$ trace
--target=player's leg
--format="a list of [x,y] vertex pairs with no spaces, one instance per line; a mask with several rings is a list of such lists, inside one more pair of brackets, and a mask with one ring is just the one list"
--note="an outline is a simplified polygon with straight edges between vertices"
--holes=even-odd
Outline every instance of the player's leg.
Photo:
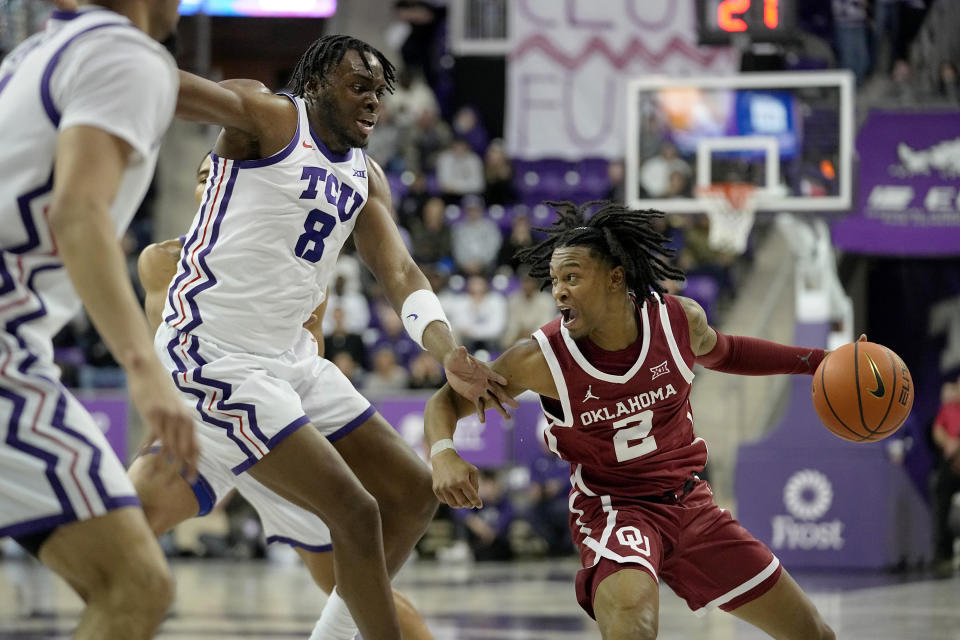
[[[403,640],[433,640],[433,636],[430,632],[417,609],[404,594],[394,589],[393,595]],[[294,547],[309,570],[315,582],[326,594],[330,595],[333,590],[335,582],[333,560],[333,555],[332,551],[318,552],[309,551],[300,547]]]
[[638,569],[624,567],[604,578],[597,587],[593,602],[594,612],[603,640],[653,640],[658,635],[659,596],[658,584],[648,572]]
[[388,568],[392,575],[400,569],[414,547],[427,530],[437,508],[437,500],[432,490],[432,479],[429,469],[410,447],[379,413],[374,413],[357,428],[341,436],[336,433],[329,436],[336,449],[367,490],[375,497],[379,506],[383,528],[383,537]]
[[251,476],[273,492],[321,518],[329,526],[332,542],[337,551],[334,557],[336,575],[341,576],[336,589],[348,604],[362,634],[370,638],[400,638],[383,548],[380,516],[376,500],[364,487],[329,442],[312,425],[308,424],[290,433],[247,471]]
[[137,458],[129,468],[128,473],[140,499],[146,519],[155,536],[160,536],[187,519],[203,514],[195,491],[181,475],[178,467],[158,453],[148,453]]
[[59,527],[40,548],[39,557],[43,563],[66,580],[87,604],[73,638],[77,640],[136,640],[153,638],[173,598],[173,581],[161,551],[140,510],[134,507],[125,507],[91,519],[75,522]]
[[755,599],[731,611],[732,614],[754,625],[778,640],[834,640],[837,636],[821,617],[815,606],[790,575],[783,569],[775,585],[767,592]]

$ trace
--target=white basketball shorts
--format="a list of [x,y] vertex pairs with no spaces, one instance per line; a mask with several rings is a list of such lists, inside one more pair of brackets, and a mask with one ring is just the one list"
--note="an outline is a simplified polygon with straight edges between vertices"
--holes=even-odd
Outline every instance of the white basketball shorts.
[[58,380],[56,367],[50,363],[43,363],[26,350],[12,348],[10,335],[0,334],[0,537],[22,537],[49,531],[64,524],[103,515],[115,508],[140,505],[122,462],[117,458],[100,429],[89,414]]
[[180,333],[162,323],[156,335],[155,344],[165,365],[174,373],[177,386],[196,417],[197,433],[201,450],[197,481],[193,487],[200,506],[198,515],[204,515],[233,489],[237,489],[259,514],[268,542],[281,542],[313,551],[325,551],[331,549],[329,531],[320,518],[280,497],[244,472],[287,436],[301,426],[311,423],[331,441],[344,437],[371,417],[376,411],[334,364],[317,356],[317,345],[311,334],[304,329],[295,348],[278,356],[265,356],[228,351],[196,336]]

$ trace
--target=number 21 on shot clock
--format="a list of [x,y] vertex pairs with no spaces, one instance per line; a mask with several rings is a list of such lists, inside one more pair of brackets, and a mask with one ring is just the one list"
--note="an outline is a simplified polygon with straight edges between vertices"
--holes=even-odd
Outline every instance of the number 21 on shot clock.
[[698,0],[698,33],[700,45],[730,45],[735,37],[746,37],[752,42],[773,42],[791,39],[795,33],[796,0]]

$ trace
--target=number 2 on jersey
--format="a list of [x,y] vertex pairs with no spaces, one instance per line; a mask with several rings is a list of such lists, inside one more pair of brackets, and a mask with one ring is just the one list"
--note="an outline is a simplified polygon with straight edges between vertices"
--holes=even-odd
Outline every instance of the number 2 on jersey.
[[314,263],[318,262],[322,257],[324,249],[324,240],[329,236],[335,225],[336,220],[333,216],[318,209],[313,209],[309,213],[304,223],[304,233],[299,236],[295,249],[295,255],[309,262]]
[[646,410],[611,423],[613,427],[618,430],[613,439],[616,456],[619,462],[625,462],[643,456],[656,450],[657,444],[654,436],[648,435],[653,426],[652,418],[653,410]]

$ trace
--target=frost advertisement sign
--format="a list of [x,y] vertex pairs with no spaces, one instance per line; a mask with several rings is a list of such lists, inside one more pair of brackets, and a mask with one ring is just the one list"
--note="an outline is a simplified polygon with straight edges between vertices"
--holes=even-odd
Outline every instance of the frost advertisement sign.
[[772,546],[774,550],[783,549],[832,549],[839,550],[843,548],[845,542],[843,537],[844,523],[839,519],[824,519],[833,502],[833,490],[831,482],[826,475],[814,469],[804,469],[796,472],[787,479],[783,489],[783,503],[787,513],[772,516]]
[[851,215],[835,224],[833,228],[834,243],[839,249],[876,255],[939,256],[960,254],[960,119],[955,112],[906,112],[872,111],[858,136],[857,149],[860,164],[858,206]]

